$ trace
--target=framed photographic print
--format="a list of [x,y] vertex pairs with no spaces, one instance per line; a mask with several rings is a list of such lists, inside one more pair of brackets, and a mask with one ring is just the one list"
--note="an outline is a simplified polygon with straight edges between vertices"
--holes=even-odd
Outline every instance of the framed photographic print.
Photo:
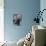
[[22,19],[22,15],[20,14],[14,14],[13,17],[13,24],[20,25],[20,23]]

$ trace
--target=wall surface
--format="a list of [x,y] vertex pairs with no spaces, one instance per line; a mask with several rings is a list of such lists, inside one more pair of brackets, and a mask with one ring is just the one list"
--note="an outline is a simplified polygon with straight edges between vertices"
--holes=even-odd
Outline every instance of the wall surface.
[[[35,12],[39,11],[40,7],[40,0],[5,0],[4,3],[5,1],[5,5],[4,9],[5,7],[4,12],[4,24],[5,28],[4,26],[5,36],[5,40],[10,41],[17,41],[21,38],[25,36],[25,35],[31,30],[32,26],[33,21],[32,23],[33,20],[35,16],[36,18],[36,16]],[[13,15],[14,13],[21,14],[22,14],[22,21],[20,26],[18,26],[14,25],[12,19],[13,19]]]

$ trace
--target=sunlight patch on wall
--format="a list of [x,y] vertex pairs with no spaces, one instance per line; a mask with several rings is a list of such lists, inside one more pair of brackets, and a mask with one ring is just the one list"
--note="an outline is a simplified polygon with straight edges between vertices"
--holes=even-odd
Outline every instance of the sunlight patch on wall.
[[3,42],[4,40],[4,7],[3,9],[4,4],[4,2],[3,4],[4,0],[0,0],[0,42]]
[[4,5],[4,0],[0,0],[0,7],[1,9]]

